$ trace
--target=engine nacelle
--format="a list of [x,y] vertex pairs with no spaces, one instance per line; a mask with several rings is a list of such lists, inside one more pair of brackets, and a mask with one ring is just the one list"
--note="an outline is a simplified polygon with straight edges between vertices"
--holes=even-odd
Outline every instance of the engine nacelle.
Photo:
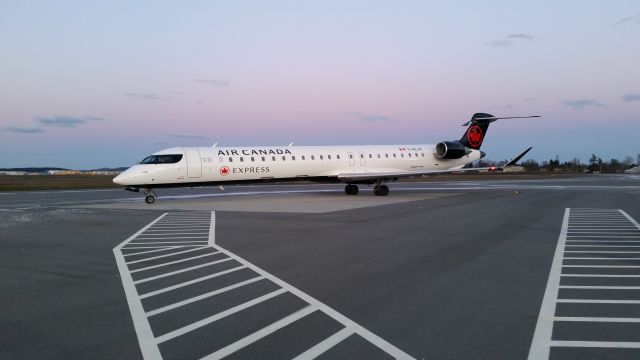
[[459,142],[455,141],[444,141],[437,144],[435,148],[435,154],[437,158],[444,159],[458,159],[470,153],[470,149],[467,148]]

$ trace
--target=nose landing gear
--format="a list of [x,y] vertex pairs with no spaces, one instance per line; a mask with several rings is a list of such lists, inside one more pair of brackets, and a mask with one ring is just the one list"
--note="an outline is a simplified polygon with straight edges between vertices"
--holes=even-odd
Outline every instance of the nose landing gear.
[[148,204],[152,204],[155,202],[156,198],[156,196],[154,192],[150,189],[145,189],[144,192],[146,196],[145,197],[145,202]]

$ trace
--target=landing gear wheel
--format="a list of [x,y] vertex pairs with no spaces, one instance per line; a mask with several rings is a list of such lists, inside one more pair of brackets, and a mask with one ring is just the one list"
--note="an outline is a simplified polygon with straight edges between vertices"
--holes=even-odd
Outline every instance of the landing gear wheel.
[[374,194],[377,196],[387,196],[389,192],[389,187],[383,184],[382,185],[378,185],[374,187]]
[[145,195],[145,202],[148,204],[152,204],[154,203],[156,199],[156,195],[155,194],[152,190],[151,188],[148,188],[144,190]]
[[348,195],[357,195],[359,190],[357,185],[350,184],[345,186],[345,193]]

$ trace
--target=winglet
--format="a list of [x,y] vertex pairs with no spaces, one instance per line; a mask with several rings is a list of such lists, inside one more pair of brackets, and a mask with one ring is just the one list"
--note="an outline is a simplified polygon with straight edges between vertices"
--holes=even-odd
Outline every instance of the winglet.
[[532,148],[533,147],[530,147],[517,156],[504,165],[503,167],[515,166],[519,160],[527,154]]

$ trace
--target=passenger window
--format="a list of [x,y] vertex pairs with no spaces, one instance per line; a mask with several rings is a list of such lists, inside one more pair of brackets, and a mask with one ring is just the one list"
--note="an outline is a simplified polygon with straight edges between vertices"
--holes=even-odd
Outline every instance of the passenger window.
[[286,161],[286,158],[283,154],[282,159],[284,161]]
[[331,160],[331,155],[329,155],[327,156],[328,160]]
[[411,153],[408,153],[408,157],[411,157]]
[[305,160],[305,156],[303,154],[301,157],[301,160],[305,161],[303,160]]
[[400,155],[403,159],[404,157],[404,153],[401,153]]
[[349,158],[352,159],[353,159],[353,154],[349,154]]
[[380,160],[381,156],[378,152],[377,157],[378,158],[379,158]]
[[336,159],[340,160],[338,159],[340,159],[340,155],[336,155]]
[[244,161],[243,157],[240,157],[239,160],[241,162],[243,162]]
[[372,158],[372,154],[368,154],[369,158],[371,159]]
[[393,152],[393,157],[396,158],[397,157],[395,152],[394,154]]
[[389,157],[388,153],[385,153],[385,157],[388,158],[389,158]]
[[426,155],[423,153],[421,153],[421,156],[424,157]]
[[262,155],[261,159],[264,163],[265,160],[265,157],[263,156]]
[[364,154],[360,154],[360,158],[363,159],[364,158]]
[[313,155],[311,155],[311,160],[315,160],[315,156]]
[[418,157],[418,153],[415,153],[415,157],[417,158]]
[[276,157],[274,156],[272,156],[272,161],[276,161]]
[[319,155],[320,160],[323,160],[323,155]]
[[251,162],[254,162],[255,160],[253,156],[251,158]]
[[294,162],[295,160],[295,156],[292,155],[291,158]]
[[229,157],[229,162],[233,162],[233,158],[231,157]]

